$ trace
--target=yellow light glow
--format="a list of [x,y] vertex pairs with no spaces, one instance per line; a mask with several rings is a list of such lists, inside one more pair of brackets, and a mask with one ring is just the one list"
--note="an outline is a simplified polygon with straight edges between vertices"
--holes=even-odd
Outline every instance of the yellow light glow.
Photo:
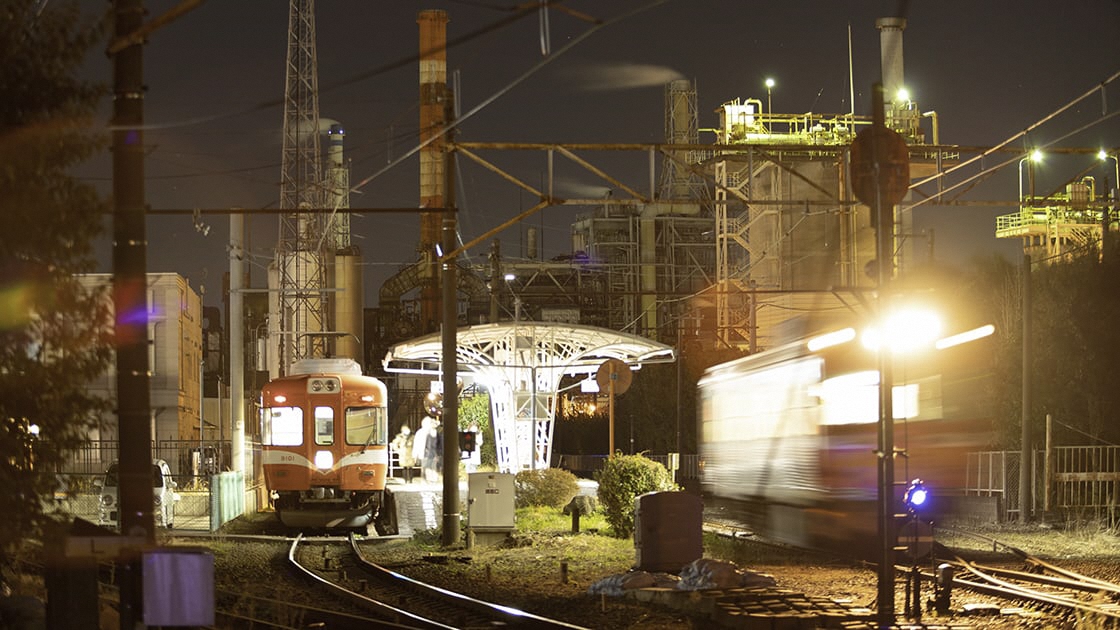
[[935,347],[940,350],[976,340],[985,337],[989,336],[994,333],[994,326],[989,324],[984,326],[938,340],[935,344]]
[[846,328],[841,330],[828,333],[810,339],[807,343],[807,348],[811,351],[817,351],[829,347],[841,344],[853,340],[856,336],[856,332],[854,328]]
[[1100,149],[1097,155],[1098,159],[1103,160],[1101,161],[1108,159],[1108,156],[1109,157],[1107,153],[1104,149]]
[[274,396],[273,401],[277,404],[281,404],[287,401],[286,396],[282,395],[283,394],[279,394]]
[[373,402],[375,398],[371,395],[364,395],[359,399],[363,402]]
[[765,83],[766,87],[769,89],[774,87],[775,85],[775,80],[772,78],[766,78]]
[[1034,149],[1029,156],[1030,161],[1036,163],[1041,162],[1044,156],[1043,152],[1039,149]]
[[865,330],[860,341],[867,350],[876,351],[884,344],[895,354],[904,353],[932,347],[935,340],[940,336],[942,325],[937,313],[924,309],[911,307],[900,309],[889,315],[882,330],[872,327]]
[[321,470],[329,470],[333,465],[333,455],[331,451],[324,450],[322,451],[316,451],[314,458],[314,463],[317,468]]
[[900,102],[908,102],[911,100],[909,91],[905,88],[900,88],[897,93],[897,100]]

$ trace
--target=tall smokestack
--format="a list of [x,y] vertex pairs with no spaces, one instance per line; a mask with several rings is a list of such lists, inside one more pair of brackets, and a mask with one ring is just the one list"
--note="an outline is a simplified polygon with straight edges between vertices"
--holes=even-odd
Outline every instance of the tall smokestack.
[[904,88],[903,39],[903,32],[907,22],[905,18],[897,17],[884,17],[876,20],[876,26],[880,33],[881,59],[881,74],[885,100],[892,103],[896,101],[900,89]]
[[[448,97],[446,70],[446,26],[449,20],[446,12],[441,10],[425,10],[418,13],[419,39],[420,141],[426,143],[446,126],[445,107]],[[435,250],[442,237],[442,214],[438,212],[421,213],[419,251],[422,263],[421,275],[421,325],[424,332],[432,332],[440,320],[438,276],[438,263]],[[444,139],[438,138],[420,150],[420,207],[442,208],[444,204]]]

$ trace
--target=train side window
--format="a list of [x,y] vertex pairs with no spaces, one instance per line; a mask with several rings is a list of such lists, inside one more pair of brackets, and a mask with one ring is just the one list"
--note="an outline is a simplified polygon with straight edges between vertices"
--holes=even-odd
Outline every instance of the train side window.
[[296,446],[303,443],[303,416],[302,409],[298,407],[273,407],[262,409],[262,443],[267,445],[284,446]]
[[315,424],[315,443],[318,445],[332,445],[334,442],[334,419],[333,408],[324,406],[318,406],[314,408]]
[[388,440],[387,416],[383,407],[347,407],[345,416],[346,428],[346,443],[353,445],[386,445]]

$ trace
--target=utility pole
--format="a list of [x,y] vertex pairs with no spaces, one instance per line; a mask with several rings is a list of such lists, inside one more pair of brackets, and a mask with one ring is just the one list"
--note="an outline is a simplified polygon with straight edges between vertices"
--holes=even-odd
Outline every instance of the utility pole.
[[[113,296],[115,313],[116,381],[118,416],[120,520],[122,534],[140,545],[151,545],[155,543],[153,517],[150,388],[148,357],[148,321],[146,267],[146,236],[144,179],[142,37],[133,37],[141,28],[144,15],[143,0],[114,0],[114,41],[110,49],[113,60],[112,166],[113,170]],[[120,624],[121,630],[133,630],[141,621],[142,590],[139,549],[134,549],[121,558]]]
[[1021,446],[1019,484],[1019,496],[1020,522],[1025,523],[1032,519],[1033,513],[1030,470],[1032,462],[1032,434],[1030,424],[1032,397],[1031,363],[1032,359],[1030,339],[1032,334],[1031,305],[1031,255],[1024,255],[1021,273],[1021,283],[1022,303],[1021,307],[1022,327],[1022,351]]
[[892,352],[885,334],[886,322],[890,307],[890,285],[893,274],[894,230],[894,208],[906,194],[909,184],[909,158],[906,143],[899,134],[885,126],[883,87],[880,82],[873,85],[873,125],[858,134],[851,147],[851,179],[853,192],[860,201],[869,206],[872,225],[876,230],[876,269],[878,289],[878,317],[881,340],[879,346],[879,427],[877,452],[878,503],[877,507],[880,554],[878,572],[878,621],[881,628],[894,624],[894,548],[896,536],[895,515],[893,408]]
[[[443,441],[443,512],[441,544],[446,548],[458,544],[460,536],[459,464],[460,454],[458,440],[457,333],[457,292],[456,259],[448,255],[456,249],[457,222],[455,213],[454,174],[451,151],[445,144],[444,153],[445,197],[446,207],[442,220],[441,291],[442,311],[442,365],[443,400],[442,419]],[[452,103],[449,97],[445,104],[448,122],[452,117]]]

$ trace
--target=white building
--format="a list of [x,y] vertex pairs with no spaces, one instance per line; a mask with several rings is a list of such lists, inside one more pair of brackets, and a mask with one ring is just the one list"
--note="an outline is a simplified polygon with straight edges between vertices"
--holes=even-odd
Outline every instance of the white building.
[[[153,441],[182,440],[198,440],[201,375],[200,364],[202,353],[202,314],[200,297],[185,278],[175,273],[148,273],[148,346],[149,350],[151,427]],[[90,437],[94,440],[118,440],[118,417],[112,412],[104,416],[98,430]],[[116,370],[114,361],[105,375],[95,380],[91,387],[95,392],[116,398]],[[84,274],[78,278],[87,287],[108,286],[112,280],[111,274]]]

